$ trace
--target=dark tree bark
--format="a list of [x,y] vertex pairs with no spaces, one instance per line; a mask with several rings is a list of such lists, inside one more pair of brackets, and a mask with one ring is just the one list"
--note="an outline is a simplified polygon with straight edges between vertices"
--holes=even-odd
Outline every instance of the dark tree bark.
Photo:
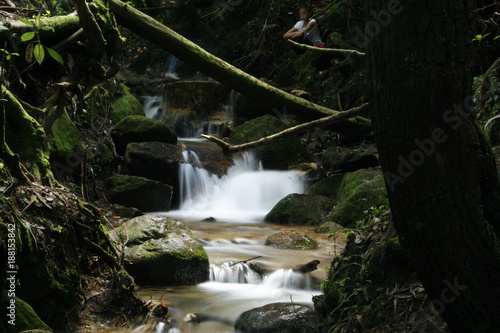
[[[369,20],[367,34],[370,38],[367,51],[367,69],[371,92],[372,119],[395,224],[403,246],[408,250],[415,269],[431,298],[430,305],[441,314],[453,332],[500,332],[500,252],[498,240],[500,229],[500,186],[490,147],[474,119],[474,109],[472,105],[472,83],[467,56],[467,47],[471,40],[471,1],[432,0],[418,1],[405,0],[397,1],[376,0],[365,2]],[[374,13],[379,16],[380,20],[374,21]]]

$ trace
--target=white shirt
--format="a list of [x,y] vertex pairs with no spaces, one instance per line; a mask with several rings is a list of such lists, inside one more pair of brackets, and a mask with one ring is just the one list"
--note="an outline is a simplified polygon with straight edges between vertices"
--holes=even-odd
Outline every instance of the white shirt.
[[[323,44],[317,24],[317,22],[315,19],[311,19],[309,22],[315,23],[315,24],[314,28],[309,31],[305,32],[304,37],[306,40],[310,41],[313,45],[318,44]],[[301,31],[306,28],[303,20],[297,22],[294,26],[294,27],[297,31]]]

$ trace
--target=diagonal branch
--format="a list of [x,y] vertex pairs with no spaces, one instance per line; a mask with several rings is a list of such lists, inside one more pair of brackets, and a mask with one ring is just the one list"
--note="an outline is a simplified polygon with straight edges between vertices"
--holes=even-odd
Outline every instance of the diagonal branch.
[[203,134],[201,136],[215,143],[221,147],[225,153],[231,153],[248,149],[253,148],[257,146],[264,145],[282,138],[302,133],[314,128],[326,126],[358,116],[364,115],[368,111],[369,107],[367,103],[362,105],[340,113],[322,118],[309,122],[298,125],[259,139],[257,140],[237,145],[233,145],[215,136]]
[[325,48],[321,48],[315,47],[308,45],[299,43],[290,39],[286,40],[295,46],[295,47],[306,50],[310,50],[319,53],[331,55],[357,56],[361,57],[366,55],[364,53],[356,50],[348,49]]

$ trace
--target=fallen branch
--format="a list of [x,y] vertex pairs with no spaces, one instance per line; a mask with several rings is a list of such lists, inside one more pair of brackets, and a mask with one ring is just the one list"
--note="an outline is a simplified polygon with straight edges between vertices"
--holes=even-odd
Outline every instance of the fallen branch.
[[348,49],[325,48],[321,48],[308,45],[299,43],[290,39],[286,40],[295,46],[293,47],[295,47],[306,50],[310,50],[319,53],[333,55],[355,56],[361,56],[359,57],[365,56],[365,53],[356,50]]
[[248,259],[236,262],[228,266],[230,267],[234,266],[240,263],[245,263],[249,261],[257,259],[263,257],[262,256],[258,256]]
[[312,121],[288,128],[280,132],[261,138],[257,140],[237,145],[233,145],[215,136],[211,135],[201,134],[201,136],[215,143],[221,147],[225,153],[230,153],[244,150],[267,144],[278,139],[302,133],[314,128],[326,126],[354,117],[364,114],[368,109],[368,104],[365,104],[337,114]]

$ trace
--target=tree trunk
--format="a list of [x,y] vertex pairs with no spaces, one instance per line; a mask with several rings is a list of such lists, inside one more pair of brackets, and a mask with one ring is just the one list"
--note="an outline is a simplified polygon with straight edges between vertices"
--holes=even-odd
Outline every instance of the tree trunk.
[[[337,111],[318,105],[283,91],[277,88],[265,83],[207,52],[203,49],[155,20],[130,6],[118,0],[109,0],[110,9],[114,14],[118,23],[123,26],[155,44],[179,58],[187,64],[201,71],[205,74],[241,93],[268,106],[276,107],[280,113],[286,107],[303,119],[311,120],[338,113]],[[354,133],[365,133],[371,128],[363,118],[358,117],[334,125],[336,131]]]
[[[490,148],[474,119],[474,109],[472,105],[472,83],[467,56],[467,47],[471,40],[471,1],[436,0],[416,1],[405,0],[395,1],[376,0],[364,2],[371,21],[367,25],[367,33],[372,36],[367,51],[367,68],[371,91],[370,104],[372,108],[374,129],[394,220],[401,242],[410,254],[415,270],[430,296],[430,305],[441,314],[453,332],[500,332],[500,249],[497,242],[500,229],[500,187]],[[373,20],[373,15],[378,15],[378,21]]]

